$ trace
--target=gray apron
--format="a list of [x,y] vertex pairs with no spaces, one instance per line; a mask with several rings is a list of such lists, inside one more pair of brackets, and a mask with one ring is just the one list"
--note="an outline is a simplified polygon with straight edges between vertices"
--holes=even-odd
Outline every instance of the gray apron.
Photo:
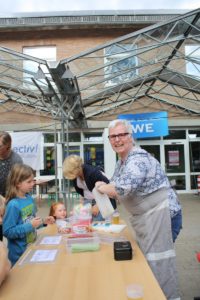
[[177,271],[176,267],[174,246],[172,241],[171,222],[167,190],[163,188],[149,195],[140,197],[134,195],[130,196],[121,197],[120,201],[125,207],[131,215],[130,218],[130,223],[135,231],[137,242],[148,262],[152,271],[165,295],[168,300],[180,300],[178,285]]

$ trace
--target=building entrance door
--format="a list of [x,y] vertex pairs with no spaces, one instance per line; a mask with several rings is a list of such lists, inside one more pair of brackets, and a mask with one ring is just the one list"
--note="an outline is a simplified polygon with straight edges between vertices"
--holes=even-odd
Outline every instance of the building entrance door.
[[186,176],[187,172],[190,172],[187,169],[188,158],[186,156],[186,145],[185,141],[166,140],[152,143],[152,141],[139,141],[139,145],[144,149],[153,155],[161,164],[172,185],[174,185],[177,190],[186,191],[186,183],[188,179]]
[[153,145],[141,144],[140,146],[152,155],[160,162],[161,162],[160,149],[160,145]]
[[165,142],[164,145],[164,161],[165,171],[168,177],[171,182],[175,186],[177,190],[185,190],[186,188],[186,180],[185,159],[185,143],[183,142],[174,142],[170,141],[169,143]]

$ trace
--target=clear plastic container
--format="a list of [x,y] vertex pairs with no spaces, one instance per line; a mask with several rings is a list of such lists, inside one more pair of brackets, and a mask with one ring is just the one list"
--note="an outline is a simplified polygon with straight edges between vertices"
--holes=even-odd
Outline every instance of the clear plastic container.
[[143,294],[144,296],[143,290],[143,286],[139,284],[129,284],[126,288],[126,292],[128,300],[143,300]]
[[66,244],[66,248],[68,252],[73,253],[80,252],[84,252],[91,251],[91,252],[99,250],[100,246],[100,241],[99,237],[95,236],[94,237],[76,238],[68,238]]
[[83,216],[77,217],[74,216],[70,218],[71,228],[73,233],[78,234],[85,234],[91,231],[91,220],[92,220],[90,216],[81,217]]

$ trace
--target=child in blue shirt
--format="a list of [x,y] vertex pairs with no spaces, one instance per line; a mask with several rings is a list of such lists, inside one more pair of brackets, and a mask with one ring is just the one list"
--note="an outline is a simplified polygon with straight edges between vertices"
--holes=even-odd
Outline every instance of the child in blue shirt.
[[[8,177],[7,184],[6,203],[6,207],[5,214],[3,220],[3,235],[7,238],[8,242],[8,256],[13,266],[16,262],[25,251],[28,244],[34,242],[36,238],[36,228],[40,227],[43,223],[41,218],[36,216],[36,208],[35,203],[30,193],[35,183],[34,180],[34,176],[32,168],[30,166],[23,164],[15,164],[12,168]],[[54,222],[54,219],[51,217],[47,217],[44,222],[46,224],[50,224]]]

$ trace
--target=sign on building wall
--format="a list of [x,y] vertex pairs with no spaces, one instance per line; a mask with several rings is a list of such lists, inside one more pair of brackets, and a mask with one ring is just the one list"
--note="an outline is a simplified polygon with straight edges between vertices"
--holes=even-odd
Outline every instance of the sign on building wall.
[[133,134],[134,138],[147,138],[161,136],[165,136],[169,134],[168,129],[168,116],[167,112],[152,112],[154,113],[134,114],[126,114],[120,115],[119,114],[118,119],[125,119],[131,122],[131,123],[133,127]]
[[15,133],[11,133],[12,139],[12,149],[22,157],[24,163],[30,166],[35,170],[39,170],[44,169],[44,141],[43,134],[40,132],[13,132]]

